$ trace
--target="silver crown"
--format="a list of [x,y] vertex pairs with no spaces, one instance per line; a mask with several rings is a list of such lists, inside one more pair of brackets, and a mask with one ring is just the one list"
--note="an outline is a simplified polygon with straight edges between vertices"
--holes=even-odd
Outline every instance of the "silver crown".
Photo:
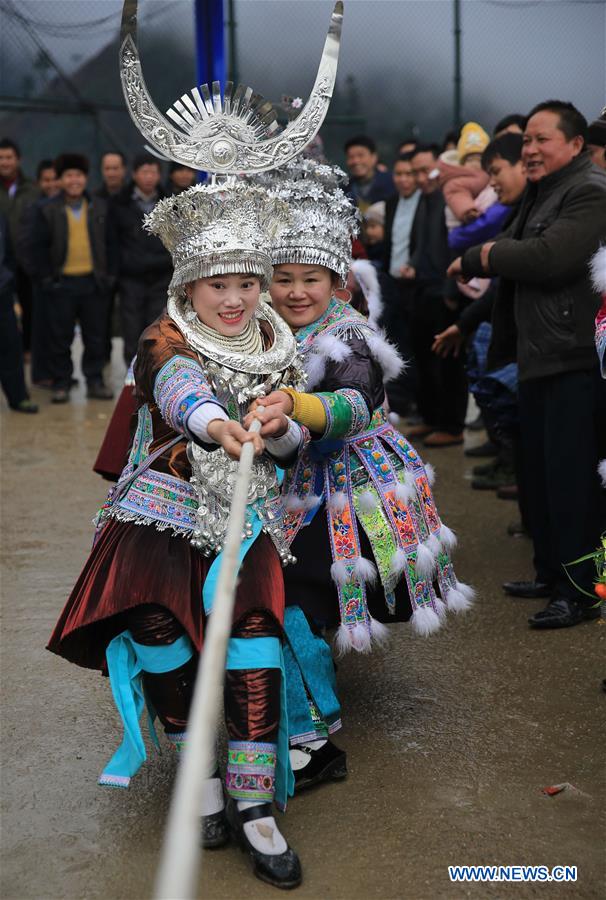
[[358,233],[359,213],[340,187],[348,177],[339,167],[319,164],[310,159],[300,159],[290,163],[279,171],[256,176],[255,182],[273,190],[277,196],[288,204],[291,222],[276,234],[271,253],[273,264],[295,263],[324,266],[337,274],[344,284],[350,267],[352,252],[352,240]]
[[167,159],[216,174],[251,174],[280,166],[300,153],[319,131],[326,114],[333,91],[336,77],[344,4],[339,0],[335,5],[318,72],[311,95],[295,120],[280,132],[272,106],[250,88],[239,85],[234,92],[232,83],[227,83],[222,99],[220,83],[214,82],[211,90],[205,85],[193,88],[190,94],[185,94],[168,109],[166,119],[153,103],[143,76],[137,45],[137,0],[124,0],[120,45],[120,72],[126,104],[137,127],[157,154]]
[[245,182],[233,180],[227,183],[212,185],[195,185],[177,196],[161,199],[143,221],[146,230],[158,236],[173,258],[174,271],[169,290],[177,290],[184,285],[197,279],[221,274],[240,273],[255,275],[261,279],[262,289],[267,289],[272,277],[271,246],[290,219],[287,204],[273,192]]

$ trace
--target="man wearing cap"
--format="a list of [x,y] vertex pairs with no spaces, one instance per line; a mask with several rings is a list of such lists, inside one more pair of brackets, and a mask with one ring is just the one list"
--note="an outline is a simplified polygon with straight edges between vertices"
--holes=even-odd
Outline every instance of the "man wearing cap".
[[58,195],[36,209],[32,244],[33,275],[44,296],[49,318],[49,366],[53,384],[52,403],[68,402],[72,376],[71,346],[77,321],[80,325],[84,347],[82,370],[87,382],[87,396],[92,399],[108,400],[114,396],[103,380],[103,371],[110,283],[108,272],[106,245],[107,208],[102,198],[91,198],[86,192],[89,164],[87,158],[79,154],[67,153],[56,158],[55,167],[61,190]]

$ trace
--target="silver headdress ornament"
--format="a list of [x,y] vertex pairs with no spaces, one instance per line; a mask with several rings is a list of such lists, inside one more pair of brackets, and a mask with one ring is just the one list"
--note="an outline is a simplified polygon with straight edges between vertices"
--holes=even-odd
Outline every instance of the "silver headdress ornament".
[[169,290],[176,292],[183,286],[200,278],[229,273],[242,273],[260,276],[263,291],[267,289],[272,277],[271,247],[280,231],[289,221],[289,211],[286,203],[273,192],[242,182],[235,181],[228,184],[195,185],[177,196],[160,200],[144,220],[145,230],[157,235],[172,255],[174,270]]
[[210,90],[206,84],[194,88],[174,103],[164,116],[154,105],[143,77],[137,46],[137,0],[124,0],[120,45],[120,69],[122,85],[128,109],[137,127],[152,147],[166,159],[216,174],[253,174],[281,166],[299,154],[318,132],[325,117],[332,95],[336,77],[343,13],[343,1],[336,2],[315,83],[311,95],[298,116],[280,132],[272,105],[249,88],[239,84],[234,92],[232,82],[227,82],[222,98],[220,84],[214,81]]
[[290,163],[277,172],[264,174],[255,178],[255,182],[273,190],[277,196],[288,204],[291,222],[277,234],[271,253],[273,265],[295,263],[313,265],[321,265],[335,272],[344,284],[350,267],[352,252],[352,240],[358,233],[359,212],[340,187],[348,177],[339,167],[319,164],[310,159],[300,159]]

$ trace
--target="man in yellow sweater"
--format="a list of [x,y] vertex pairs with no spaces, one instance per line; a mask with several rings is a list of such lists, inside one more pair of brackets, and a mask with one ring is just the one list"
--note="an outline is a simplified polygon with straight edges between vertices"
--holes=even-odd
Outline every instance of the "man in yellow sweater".
[[81,365],[87,384],[88,398],[107,400],[113,396],[103,379],[110,282],[108,271],[106,241],[107,208],[104,199],[87,195],[88,160],[80,154],[62,154],[55,162],[61,193],[38,208],[33,234],[35,275],[47,305],[49,325],[49,361],[53,384],[52,403],[67,403],[72,376],[71,348],[76,322],[80,324],[84,348]]

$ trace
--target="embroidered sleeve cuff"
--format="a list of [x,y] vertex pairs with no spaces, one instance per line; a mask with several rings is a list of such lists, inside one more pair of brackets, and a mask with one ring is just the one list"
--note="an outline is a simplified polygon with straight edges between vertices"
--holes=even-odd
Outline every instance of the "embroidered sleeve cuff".
[[289,419],[289,424],[287,432],[282,436],[278,438],[266,438],[265,441],[267,451],[276,458],[282,460],[297,454],[303,442],[303,433],[301,427],[295,422]]
[[210,438],[207,428],[210,422],[216,419],[229,420],[229,415],[217,402],[207,401],[196,407],[188,416],[184,423],[186,434],[194,439],[196,438],[203,443],[212,444],[217,443]]
[[327,420],[324,406],[320,399],[315,395],[311,393],[305,393],[296,391],[290,388],[285,388],[284,392],[289,394],[293,402],[293,406],[292,417],[299,423],[307,427],[313,432],[317,434],[322,434],[326,428]]
[[189,358],[177,355],[171,358],[157,374],[154,385],[154,397],[163,419],[176,431],[184,432],[189,438],[193,437],[188,432],[186,426],[187,421],[196,408],[207,402],[218,403],[199,363]]

